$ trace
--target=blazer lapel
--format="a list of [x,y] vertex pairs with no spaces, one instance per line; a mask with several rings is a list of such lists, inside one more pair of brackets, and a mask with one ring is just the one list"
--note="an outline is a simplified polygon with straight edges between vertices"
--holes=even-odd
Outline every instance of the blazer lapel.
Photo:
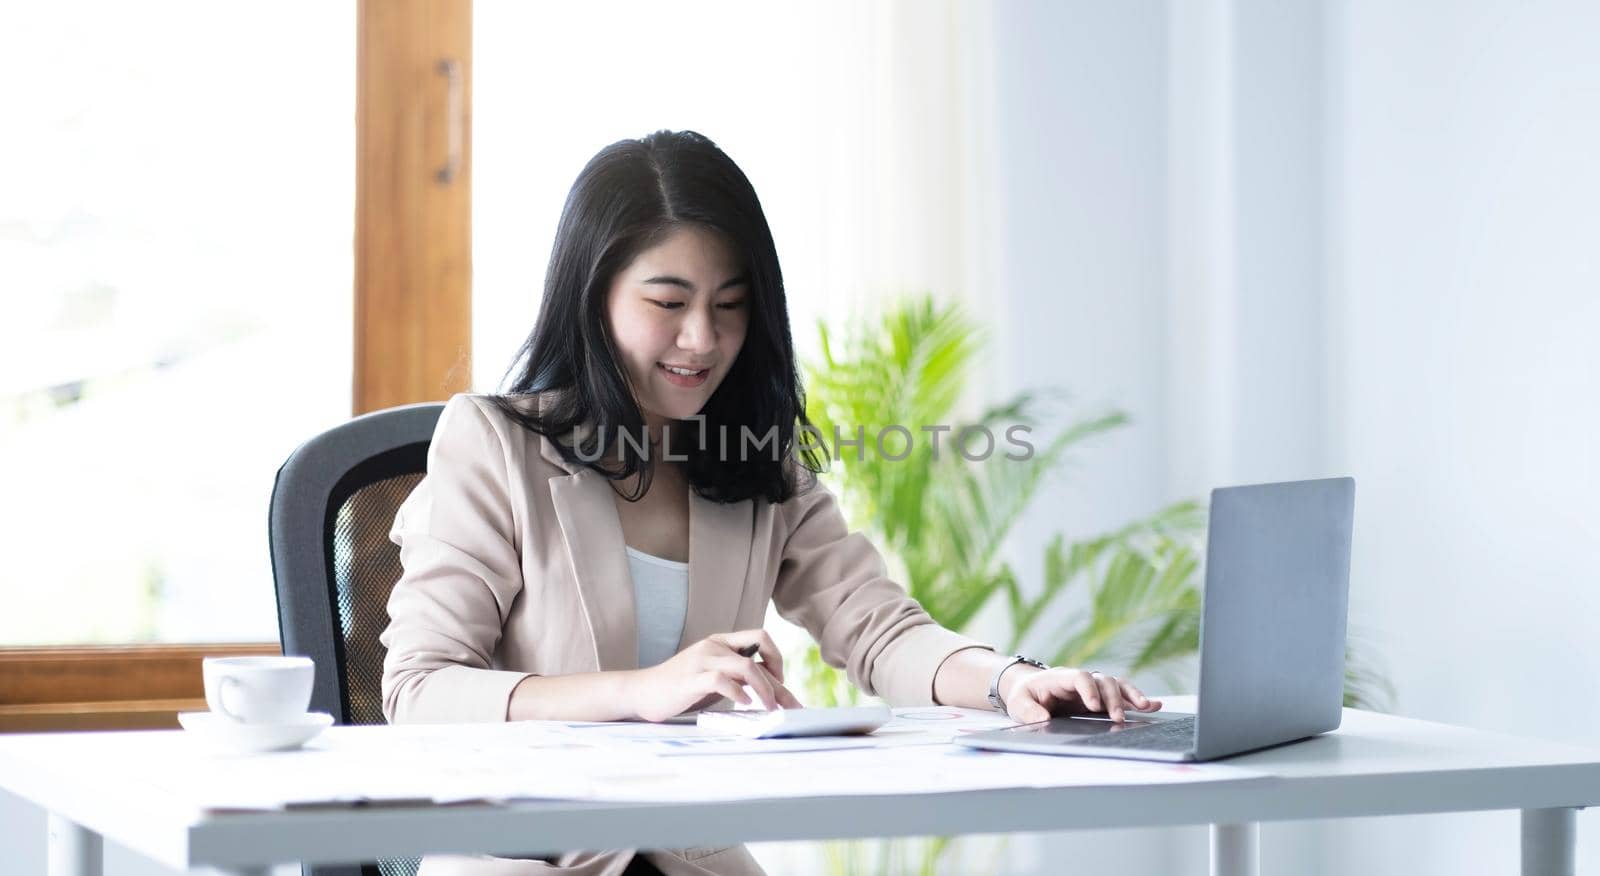
[[593,638],[596,669],[604,671],[638,668],[637,627],[631,576],[624,548],[625,544],[611,489],[605,477],[587,468],[573,474],[549,480],[552,500],[569,557],[574,578]]
[[[612,488],[604,476],[581,465],[567,462],[549,441],[541,441],[541,456],[569,474],[549,479],[552,500],[591,633],[597,670],[633,669],[638,667],[636,607],[623,535]],[[726,505],[706,499],[689,490],[689,583],[681,648],[715,633],[733,631],[744,594],[753,538],[754,516],[752,499]],[[577,440],[588,434],[588,428],[579,428]]]
[[703,498],[691,488],[689,492],[690,535],[687,609],[681,646],[687,646],[709,635],[733,630],[744,593],[753,537],[753,501],[748,499],[735,503],[719,503]]

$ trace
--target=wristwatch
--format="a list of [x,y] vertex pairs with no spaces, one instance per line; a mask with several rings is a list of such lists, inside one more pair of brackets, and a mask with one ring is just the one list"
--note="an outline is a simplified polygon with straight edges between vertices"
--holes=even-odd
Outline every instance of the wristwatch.
[[1047,665],[1037,660],[1019,654],[1013,656],[1011,660],[999,668],[992,678],[988,694],[988,700],[995,709],[1003,714],[1008,714],[1003,701],[999,693],[999,685],[1000,679],[1004,672],[1012,666],[1018,663],[1024,663],[1042,669],[1048,669]]

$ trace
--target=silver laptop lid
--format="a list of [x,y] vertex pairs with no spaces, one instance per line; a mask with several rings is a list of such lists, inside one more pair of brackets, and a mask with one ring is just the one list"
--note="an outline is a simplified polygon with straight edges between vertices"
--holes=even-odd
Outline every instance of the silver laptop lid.
[[1201,760],[1257,749],[1335,729],[1340,724],[1343,693],[1354,479],[1342,478],[1221,488],[1212,490],[1200,645],[1201,653],[1195,754]]

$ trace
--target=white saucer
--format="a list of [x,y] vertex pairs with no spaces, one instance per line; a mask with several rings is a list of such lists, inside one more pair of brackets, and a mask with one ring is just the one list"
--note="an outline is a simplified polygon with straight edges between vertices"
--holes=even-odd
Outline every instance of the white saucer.
[[263,723],[243,723],[210,711],[180,712],[177,717],[183,728],[190,733],[199,737],[209,748],[230,753],[249,753],[288,750],[299,747],[334,723],[332,716],[325,712],[307,712],[283,722]]

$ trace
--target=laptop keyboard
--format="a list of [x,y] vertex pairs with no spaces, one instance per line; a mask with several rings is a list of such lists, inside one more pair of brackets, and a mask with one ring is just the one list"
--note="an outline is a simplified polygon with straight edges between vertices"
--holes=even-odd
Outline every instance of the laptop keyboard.
[[1171,751],[1186,751],[1192,749],[1195,743],[1195,718],[1188,717],[1169,721],[1163,721],[1113,732],[1100,733],[1090,736],[1073,736],[1070,742],[1076,746],[1086,746]]

